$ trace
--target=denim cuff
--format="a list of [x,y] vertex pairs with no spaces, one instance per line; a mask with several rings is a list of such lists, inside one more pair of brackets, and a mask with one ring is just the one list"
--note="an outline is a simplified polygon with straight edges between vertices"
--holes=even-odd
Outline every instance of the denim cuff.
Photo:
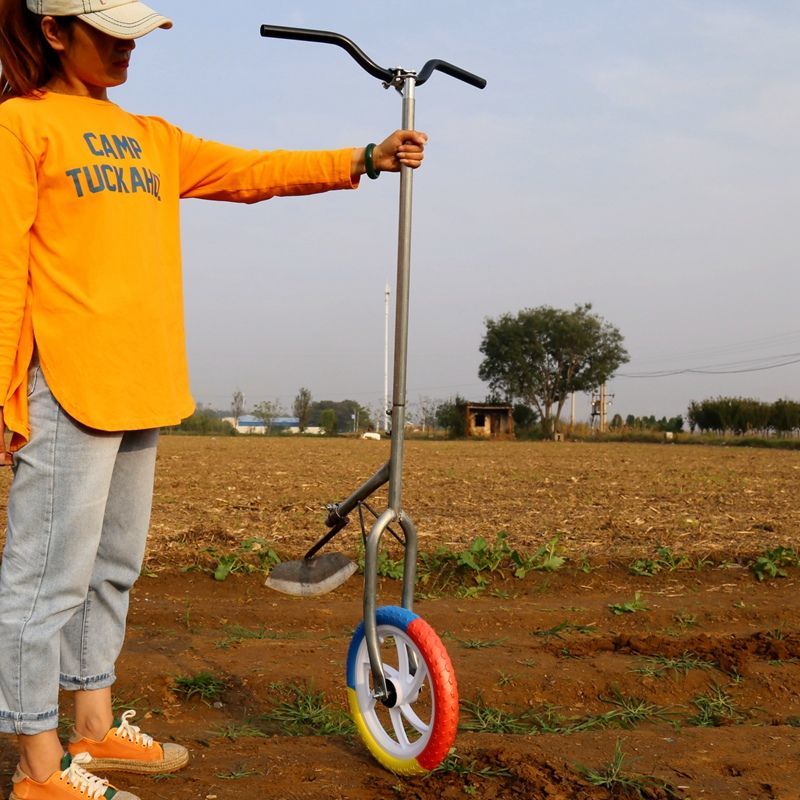
[[59,683],[61,688],[68,691],[92,690],[106,688],[114,684],[116,680],[115,672],[112,671],[95,676],[85,677],[70,676],[62,674],[59,675]]
[[57,729],[58,725],[58,707],[47,711],[35,714],[13,712],[0,709],[0,733],[4,733],[20,735],[34,735]]

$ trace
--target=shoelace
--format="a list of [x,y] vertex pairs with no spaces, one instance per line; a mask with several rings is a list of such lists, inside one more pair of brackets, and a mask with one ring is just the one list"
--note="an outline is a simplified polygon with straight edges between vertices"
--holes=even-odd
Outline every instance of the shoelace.
[[91,756],[87,753],[80,753],[73,757],[68,768],[61,773],[60,779],[69,781],[71,785],[92,800],[98,800],[104,797],[109,785],[108,780],[102,779],[89,772],[83,765],[91,763]]
[[135,743],[140,743],[146,747],[151,747],[154,741],[153,737],[141,732],[139,727],[128,723],[136,714],[135,710],[128,710],[122,714],[120,724],[117,729],[115,735],[122,738],[126,738]]

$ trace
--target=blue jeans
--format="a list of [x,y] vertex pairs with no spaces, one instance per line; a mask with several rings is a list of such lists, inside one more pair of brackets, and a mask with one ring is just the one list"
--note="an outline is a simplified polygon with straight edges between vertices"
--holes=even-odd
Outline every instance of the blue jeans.
[[115,682],[115,663],[123,644],[130,589],[140,574],[149,524],[158,430],[107,433],[89,429],[71,418],[53,398],[38,364],[29,372],[30,440],[14,457],[14,478],[9,492],[7,537],[0,570],[0,732],[33,735],[58,727],[58,686],[68,690],[101,689]]

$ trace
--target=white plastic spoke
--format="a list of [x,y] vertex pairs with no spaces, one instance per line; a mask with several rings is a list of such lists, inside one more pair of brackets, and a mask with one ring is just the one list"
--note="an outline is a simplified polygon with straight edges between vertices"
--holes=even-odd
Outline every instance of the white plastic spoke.
[[424,735],[430,729],[430,725],[426,723],[420,718],[409,704],[405,704],[399,707],[399,710],[409,723],[413,727],[421,734]]
[[410,669],[408,653],[408,647],[405,642],[399,638],[395,639],[398,656],[398,671],[404,676],[408,675]]
[[356,684],[357,694],[362,697],[362,702],[366,704],[365,710],[370,712],[374,710],[376,701],[370,688],[371,668],[368,660],[361,665],[362,678],[361,685]]
[[387,664],[383,663],[383,667],[386,678],[392,681],[395,685],[407,683],[407,678],[404,673]]
[[395,733],[396,738],[400,745],[404,747],[409,747],[411,743],[407,735],[403,722],[403,715],[398,707],[390,710],[390,716]]
[[407,696],[415,696],[422,686],[428,676],[427,666],[424,660],[419,659],[419,662],[416,674],[413,676],[413,680],[409,688]]

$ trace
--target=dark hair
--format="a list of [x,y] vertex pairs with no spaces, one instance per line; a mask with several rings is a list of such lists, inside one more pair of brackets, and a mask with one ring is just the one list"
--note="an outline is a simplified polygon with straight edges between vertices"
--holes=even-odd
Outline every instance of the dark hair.
[[[24,0],[0,0],[0,103],[11,98],[30,95],[45,85],[56,75],[61,74],[61,63],[58,55],[47,42],[41,29],[42,17],[29,11]],[[69,30],[76,17],[54,17],[61,28]]]

